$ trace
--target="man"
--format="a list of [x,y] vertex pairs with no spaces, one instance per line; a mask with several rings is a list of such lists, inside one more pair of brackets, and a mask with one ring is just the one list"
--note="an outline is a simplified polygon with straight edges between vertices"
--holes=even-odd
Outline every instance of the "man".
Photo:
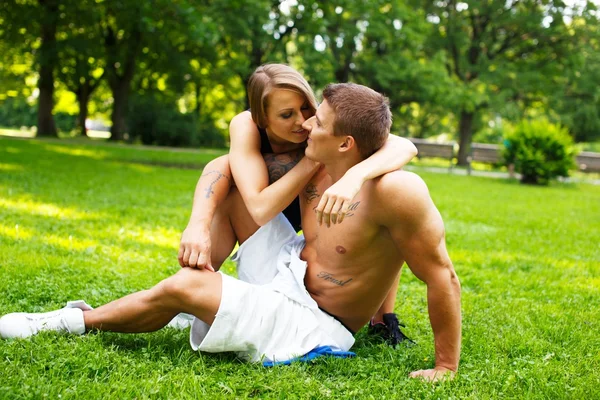
[[[304,354],[317,347],[328,346],[336,350],[347,351],[354,343],[353,333],[365,325],[380,306],[404,262],[427,286],[428,308],[435,341],[435,365],[433,369],[414,371],[411,376],[434,380],[453,374],[458,368],[461,335],[460,304],[460,285],[445,247],[443,221],[431,200],[424,182],[414,174],[397,171],[365,183],[342,220],[330,219],[331,211],[339,209],[339,202],[329,201],[324,210],[324,224],[318,224],[313,212],[322,193],[335,182],[351,167],[367,157],[385,142],[391,125],[391,115],[386,98],[364,86],[349,84],[328,85],[323,94],[324,98],[315,115],[303,125],[310,133],[305,153],[307,157],[324,165],[301,193],[301,202],[304,238],[297,235],[286,219],[277,217],[243,242],[235,258],[242,281],[205,269],[184,268],[149,290],[135,293],[93,310],[82,302],[70,303],[65,309],[43,314],[10,314],[0,318],[0,334],[4,337],[25,337],[43,330],[59,330],[81,334],[90,329],[124,332],[146,332],[160,329],[181,311],[196,316],[189,338],[193,348],[211,352],[234,351],[246,359],[280,361]],[[252,226],[252,218],[239,212],[234,219],[241,226]],[[241,200],[234,189],[223,206]]]

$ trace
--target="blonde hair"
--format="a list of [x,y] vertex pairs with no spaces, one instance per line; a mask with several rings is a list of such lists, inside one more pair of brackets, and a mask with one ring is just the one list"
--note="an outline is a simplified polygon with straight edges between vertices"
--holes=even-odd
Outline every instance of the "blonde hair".
[[317,107],[317,102],[314,94],[308,83],[300,73],[288,65],[282,64],[266,64],[257,68],[249,79],[247,91],[253,121],[261,128],[266,128],[267,122],[266,111],[268,107],[268,96],[272,90],[277,88],[291,90],[303,96],[307,101],[309,107],[313,115],[316,111]]

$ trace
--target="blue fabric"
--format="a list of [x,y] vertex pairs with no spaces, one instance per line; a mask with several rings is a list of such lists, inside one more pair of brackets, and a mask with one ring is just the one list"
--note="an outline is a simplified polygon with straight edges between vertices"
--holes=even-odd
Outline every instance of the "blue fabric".
[[338,358],[349,358],[357,356],[354,352],[346,351],[334,350],[329,346],[321,346],[315,348],[306,354],[302,356],[283,361],[264,361],[263,366],[267,367],[271,367],[281,365],[289,365],[293,362],[308,362],[320,357],[325,356],[330,356]]

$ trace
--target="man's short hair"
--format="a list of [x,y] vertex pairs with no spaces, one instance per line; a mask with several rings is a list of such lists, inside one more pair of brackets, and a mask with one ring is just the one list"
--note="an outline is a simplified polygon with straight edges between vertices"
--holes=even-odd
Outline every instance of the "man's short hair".
[[335,118],[333,126],[333,132],[335,136],[348,135],[354,138],[361,156],[365,159],[381,148],[387,140],[391,128],[392,118],[388,98],[377,92],[365,86],[351,83],[328,84],[323,93],[323,97],[335,111]]

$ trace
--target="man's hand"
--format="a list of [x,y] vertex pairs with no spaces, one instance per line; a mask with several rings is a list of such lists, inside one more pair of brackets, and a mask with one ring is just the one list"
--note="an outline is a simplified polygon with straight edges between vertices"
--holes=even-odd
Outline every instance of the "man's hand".
[[409,377],[412,378],[422,379],[426,381],[433,382],[437,382],[447,380],[451,380],[456,376],[456,372],[444,367],[437,367],[433,369],[415,371],[409,374]]
[[211,242],[209,229],[200,224],[191,224],[187,226],[182,235],[178,256],[178,260],[181,267],[188,267],[202,269],[206,269],[214,272],[214,269],[211,264]]
[[315,210],[319,226],[324,222],[329,227],[331,222],[332,224],[341,223],[348,213],[350,207],[353,199],[360,190],[364,181],[347,172],[344,176],[326,190],[321,197],[318,205]]

